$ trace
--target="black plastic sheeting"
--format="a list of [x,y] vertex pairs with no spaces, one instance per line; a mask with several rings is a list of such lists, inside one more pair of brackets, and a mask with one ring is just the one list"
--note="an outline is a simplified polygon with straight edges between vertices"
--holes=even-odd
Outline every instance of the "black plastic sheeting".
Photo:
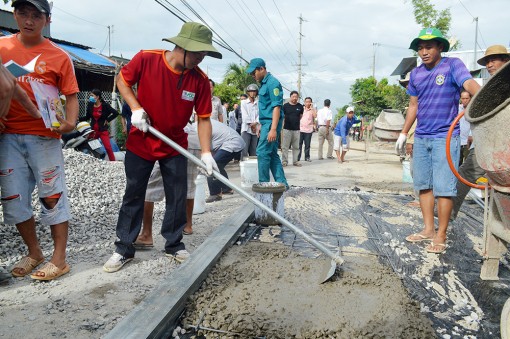
[[[510,296],[510,268],[506,265],[500,264],[499,281],[484,281],[479,278],[483,258],[474,249],[482,244],[473,244],[472,239],[482,239],[483,227],[483,210],[476,204],[465,201],[456,220],[450,223],[448,231],[448,247],[445,253],[432,259],[424,252],[425,243],[411,244],[404,241],[407,235],[421,230],[421,213],[419,208],[406,206],[413,200],[410,196],[353,191],[344,191],[298,188],[288,191],[285,195],[285,218],[290,222],[322,242],[333,251],[339,248],[347,260],[342,269],[349,269],[348,255],[356,255],[356,247],[364,255],[377,255],[381,262],[389,266],[399,275],[411,298],[419,302],[423,311],[432,321],[438,337],[465,338],[492,338],[500,336],[499,324],[501,311],[505,302]],[[318,257],[321,253],[286,227],[282,227],[281,232],[273,235],[286,244],[308,257]],[[251,224],[242,240],[255,239],[260,235],[261,226]],[[350,234],[342,225],[354,224],[366,230],[363,236]],[[290,199],[305,200],[305,206],[294,208],[287,206]],[[431,259],[435,265],[425,270],[427,275],[423,276],[422,265],[430,265]],[[508,253],[502,262],[510,262]],[[394,221],[399,219],[405,220],[404,224]]]

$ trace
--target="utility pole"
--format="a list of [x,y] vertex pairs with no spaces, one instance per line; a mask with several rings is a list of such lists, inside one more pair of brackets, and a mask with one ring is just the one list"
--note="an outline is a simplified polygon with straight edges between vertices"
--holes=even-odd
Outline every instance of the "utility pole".
[[474,55],[473,66],[473,70],[475,70],[477,66],[477,41],[478,23],[478,17],[477,17],[473,19],[476,22],[475,35]]
[[299,40],[298,61],[298,75],[297,86],[299,95],[301,95],[301,88],[302,68],[302,37],[305,37],[302,33],[302,25],[303,21],[307,21],[303,19],[302,14],[300,14],[299,18],[298,16],[300,28],[299,33]]
[[111,56],[111,42],[110,44],[111,38],[111,26],[109,25],[107,26],[108,30],[108,44],[109,54],[107,55]]
[[114,27],[113,25],[109,25],[107,26],[108,30],[108,56],[111,56],[111,37],[113,33],[114,29]]
[[373,52],[372,69],[372,76],[375,80],[375,71],[376,55],[376,50],[378,45],[379,47],[379,43],[373,43]]

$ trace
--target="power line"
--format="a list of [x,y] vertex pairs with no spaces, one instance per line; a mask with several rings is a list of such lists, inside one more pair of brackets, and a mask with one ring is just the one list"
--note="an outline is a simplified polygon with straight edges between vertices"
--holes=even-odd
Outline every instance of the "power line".
[[[226,46],[228,46],[229,50],[237,55],[246,62],[247,62],[241,55],[237,54],[237,52],[212,28],[207,24],[205,22],[198,13],[192,7],[186,0],[181,0],[181,2],[197,16],[205,24],[215,33]],[[217,22],[214,18],[214,16],[210,15],[206,9],[199,3],[201,2],[197,2],[200,7],[207,13],[216,24],[217,25],[233,40],[238,44],[240,43],[235,40],[235,38],[230,35],[227,30],[224,29],[221,24]]]
[[52,10],[54,8],[70,16],[78,19],[93,25],[99,26],[108,29],[106,36],[105,42],[103,46],[100,50],[100,54],[102,54],[108,42],[110,41],[111,37],[110,30],[110,26],[108,26],[101,24],[82,18],[71,13],[63,9],[56,6],[52,6]]
[[[165,5],[160,1],[159,0],[155,0],[155,1],[172,14],[176,17],[183,22],[186,22],[186,20],[173,11]],[[169,5],[168,1],[164,1],[167,2]],[[169,4],[172,6],[174,5]]]
[[239,6],[242,10],[244,12],[245,16],[250,22],[253,28],[257,31],[258,35],[252,31],[251,31],[255,38],[256,37],[261,43],[261,45],[265,45],[270,53],[272,53],[272,58],[277,59],[280,63],[284,64],[281,60],[264,37],[264,35],[259,29],[257,25],[252,19],[253,14],[248,13],[245,9],[249,9],[248,5],[242,0],[243,4],[239,3],[239,0],[237,0]]
[[470,13],[470,12],[467,8],[462,2],[463,1],[459,0],[459,2],[464,8],[470,16],[474,19],[476,18]]
[[[287,68],[284,62],[280,59],[279,55],[275,52],[269,43],[264,37],[264,36],[257,26],[257,24],[253,22],[252,18],[253,14],[246,13],[245,8],[249,9],[249,7],[245,2],[244,0],[241,0],[244,6],[241,6],[241,3],[240,5],[242,9],[245,13],[247,17],[259,34],[262,39],[262,40],[268,48],[268,49],[272,54],[273,58],[276,60],[287,70]],[[270,35],[269,34],[268,35],[266,31],[266,36]],[[260,27],[260,22],[259,25]]]
[[[250,14],[246,12],[245,8],[246,4],[245,3],[243,7],[240,3],[239,5],[239,0],[237,0],[239,6],[244,13],[244,16],[238,13],[234,6],[228,1],[230,0],[226,0],[226,1],[232,9],[236,12],[237,16],[242,23],[250,32],[253,36],[254,38],[258,39],[259,43],[263,45],[268,42],[263,39],[262,35],[255,25],[255,24],[251,18]],[[250,26],[243,20],[240,19],[244,17],[245,17],[249,20],[252,25]],[[256,29],[259,34],[257,36],[257,33],[252,30],[252,27]],[[255,54],[251,52],[247,51],[254,56],[255,56]]]
[[277,3],[273,0],[273,3],[278,12],[280,16],[280,17],[284,23],[290,36],[291,36],[292,40],[297,48],[298,48],[298,44],[297,43],[292,36],[293,36],[291,31],[290,31],[289,27],[280,10],[277,5]]
[[175,16],[183,22],[192,21],[189,17],[178,8],[169,2],[170,1],[165,0],[165,2],[173,8],[174,8],[174,10],[179,12],[184,18],[183,18],[170,9],[164,5],[158,0],[154,0],[158,3],[165,8]]
[[[478,21],[478,18],[475,18],[468,9],[463,3],[461,0],[459,0],[459,2],[469,15],[472,17],[473,21]],[[487,45],[484,40],[481,30],[478,28],[477,27],[477,32],[480,33],[480,36],[484,45],[484,46],[488,46]],[[481,49],[484,49],[477,43],[476,45]],[[476,49],[476,46],[475,47]]]
[[[222,38],[220,34],[217,33],[193,7],[185,0],[181,0],[181,3],[190,11],[206,26],[213,32],[215,36],[219,38],[221,42],[213,38],[213,41],[225,49],[233,53],[241,59],[247,63],[249,62],[245,59],[229,45],[227,41]],[[164,1],[174,8],[174,10],[170,9],[169,7],[164,5],[160,0],[154,0],[159,4],[166,9],[172,14],[181,20],[181,21],[185,22],[187,21],[181,17],[186,16],[190,21],[194,21],[188,17],[181,11],[174,6],[168,3],[168,0]],[[290,91],[283,83],[282,87],[289,91]],[[248,18],[251,20],[250,16],[245,12]],[[182,14],[180,15],[175,11],[178,11]],[[208,14],[206,10],[202,7],[203,10]],[[218,26],[223,29],[219,23]],[[241,7],[244,12],[244,9],[241,5]]]
[[86,22],[91,24],[107,28],[108,26],[96,23],[83,18],[77,16],[62,9],[56,6],[51,7],[54,8],[55,8],[71,16]]
[[[279,8],[275,0],[273,0],[273,3],[286,27],[289,34],[290,38],[294,43],[295,47],[296,45],[296,50],[300,48],[299,47],[288,25]],[[305,55],[303,54],[302,56],[305,61],[306,65],[307,64],[309,63]]]
[[387,44],[377,43],[378,46],[391,48],[398,49],[407,50],[410,48],[406,47],[390,45]]
[[[478,27],[478,32],[480,35],[482,41],[486,49],[487,45],[483,37],[483,35],[480,29]],[[480,49],[482,49],[482,47],[478,44],[477,44]]]
[[[279,39],[281,43],[280,45],[281,47],[285,47],[286,52],[284,55],[290,54],[289,53],[289,51],[285,44],[284,45],[283,40],[280,35],[280,34],[274,25],[265,9],[262,5],[259,0],[257,0],[257,2],[262,10],[264,14],[264,15],[270,24],[273,28],[274,31]],[[294,60],[290,60],[289,58],[290,63],[294,62]]]
[[[229,0],[225,0],[230,7],[235,13],[237,18],[240,19],[242,17],[240,13],[237,10],[230,2]],[[253,32],[249,26],[245,25],[248,29],[253,35]],[[254,55],[255,54],[246,49],[243,50],[247,51],[250,54]],[[238,46],[242,46],[241,43],[237,42]],[[242,21],[243,23],[245,22],[243,21]]]
[[[221,43],[217,41],[216,41],[219,45],[237,55],[241,58],[243,57],[237,53],[215,30],[209,25],[189,3],[185,0],[181,0],[182,5],[183,4],[205,25],[221,40]],[[214,37],[213,40],[214,42]]]
[[[159,0],[155,0],[155,1],[172,14],[183,22],[187,22],[187,20],[186,19],[188,19],[188,21],[194,21],[176,7],[168,2],[167,0],[164,1],[175,9],[176,10],[171,10],[170,8],[166,6]],[[229,46],[225,43],[223,43],[213,38],[213,41],[220,46],[225,49],[232,52],[242,58],[242,56],[241,56]],[[213,31],[210,26],[206,24],[203,20],[201,20],[203,23]],[[180,12],[182,14],[180,15],[178,14],[174,11],[176,11]],[[185,20],[182,16],[186,17],[186,18]]]

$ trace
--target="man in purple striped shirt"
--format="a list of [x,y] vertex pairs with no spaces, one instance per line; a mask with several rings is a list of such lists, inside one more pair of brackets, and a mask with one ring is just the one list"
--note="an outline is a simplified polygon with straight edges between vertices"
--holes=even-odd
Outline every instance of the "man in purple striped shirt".
[[[420,232],[409,236],[405,239],[410,242],[432,241],[425,249],[431,253],[443,253],[446,248],[446,233],[453,204],[452,198],[456,196],[456,179],[449,167],[446,160],[446,135],[451,124],[457,115],[460,93],[463,87],[473,96],[481,87],[472,79],[469,71],[459,58],[442,57],[440,53],[449,51],[449,43],[437,28],[427,28],[420,31],[418,37],[411,42],[410,48],[417,52],[423,63],[411,72],[409,85],[407,91],[410,96],[410,101],[405,123],[396,145],[396,149],[402,149],[409,130],[415,119],[418,121],[415,133],[413,155],[414,189],[420,192],[420,204],[425,228]],[[460,151],[459,129],[457,125],[454,131],[451,141],[450,151],[454,165],[458,166]],[[435,198],[438,202],[438,232],[435,231],[434,220],[434,208]]]

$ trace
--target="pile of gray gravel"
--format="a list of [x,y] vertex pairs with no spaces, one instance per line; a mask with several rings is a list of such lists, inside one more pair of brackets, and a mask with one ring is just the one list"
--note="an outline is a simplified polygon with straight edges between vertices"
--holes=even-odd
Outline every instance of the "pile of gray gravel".
[[[153,230],[154,248],[136,252],[134,260],[115,273],[105,273],[101,267],[114,251],[115,228],[125,187],[124,163],[102,161],[73,150],[64,150],[66,178],[72,215],[70,223],[67,251],[67,261],[71,267],[71,272],[51,282],[34,281],[28,276],[21,278],[13,278],[0,286],[0,337],[10,338],[19,337],[20,333],[27,337],[40,338],[52,337],[67,338],[99,338],[107,333],[157,286],[178,264],[163,255],[164,240],[159,233],[164,211],[164,202],[155,203]],[[205,240],[214,229],[239,208],[245,201],[236,194],[206,207],[206,212],[193,217],[194,234],[183,238],[186,248],[191,252]],[[15,225],[0,224],[0,265],[9,268],[28,253]],[[35,210],[37,234],[46,260],[50,260],[53,249],[50,226],[40,224],[37,191],[32,197]]]

